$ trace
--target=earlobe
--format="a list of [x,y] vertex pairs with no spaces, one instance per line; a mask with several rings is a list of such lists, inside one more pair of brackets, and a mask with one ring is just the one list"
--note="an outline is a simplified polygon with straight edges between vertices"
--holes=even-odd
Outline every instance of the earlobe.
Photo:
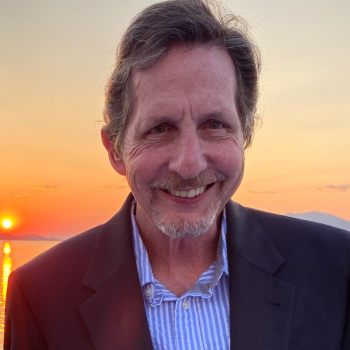
[[116,152],[114,143],[110,141],[110,140],[104,127],[102,127],[101,132],[101,136],[102,142],[104,146],[107,151],[109,158],[109,160],[111,164],[115,171],[116,171],[121,175],[125,176],[126,174],[126,168],[124,162],[124,161],[120,155]]

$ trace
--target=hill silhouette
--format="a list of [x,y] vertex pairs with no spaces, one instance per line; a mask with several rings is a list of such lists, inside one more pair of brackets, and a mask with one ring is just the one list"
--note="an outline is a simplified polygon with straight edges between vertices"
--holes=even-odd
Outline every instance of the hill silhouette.
[[348,221],[339,217],[330,214],[318,212],[314,211],[315,212],[299,213],[290,213],[284,214],[287,216],[301,219],[326,224],[332,226],[350,231],[350,221]]
[[6,234],[0,233],[0,240],[21,240],[44,241],[59,241],[59,239],[55,238],[50,238],[38,235],[30,234],[24,235],[20,235]]

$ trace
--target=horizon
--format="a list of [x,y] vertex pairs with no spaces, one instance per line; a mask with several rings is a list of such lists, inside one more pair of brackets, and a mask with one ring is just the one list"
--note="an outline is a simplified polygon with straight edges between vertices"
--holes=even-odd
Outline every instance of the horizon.
[[[350,221],[334,215],[328,213],[324,213],[315,211],[299,213],[286,213],[282,215],[296,218],[304,220],[317,222],[343,229],[350,231]],[[33,240],[37,240],[36,236],[37,237],[42,237],[46,240],[51,241],[62,241],[66,239],[71,238],[77,234],[63,234],[47,233],[42,235],[21,233],[22,234],[12,234],[5,229],[0,229],[0,241],[10,240],[15,237],[15,239],[19,239],[20,237],[24,237],[28,238],[33,236]],[[8,238],[2,238],[2,236],[6,236]]]

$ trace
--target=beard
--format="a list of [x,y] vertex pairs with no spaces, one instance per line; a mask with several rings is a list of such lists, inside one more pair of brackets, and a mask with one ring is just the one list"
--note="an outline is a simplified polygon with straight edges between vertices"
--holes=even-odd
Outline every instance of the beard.
[[212,224],[219,213],[220,209],[218,204],[218,202],[216,206],[212,204],[210,210],[209,208],[202,218],[191,219],[193,220],[180,218],[168,219],[164,218],[161,212],[157,210],[152,210],[152,219],[157,228],[166,235],[173,239],[179,239],[187,237],[195,237],[200,236],[208,231]]
[[[197,237],[202,235],[208,231],[219,214],[222,211],[220,198],[222,198],[224,184],[227,179],[226,176],[219,174],[209,175],[211,176],[199,174],[196,178],[186,180],[177,175],[171,177],[163,180],[155,182],[150,186],[151,200],[151,215],[152,220],[159,230],[172,239],[179,239],[187,237]],[[156,190],[154,189],[159,189],[170,192],[171,189],[186,187],[191,187],[196,188],[213,183],[218,183],[219,185],[212,202],[211,203],[200,217],[198,215],[194,218],[181,218],[177,217],[169,218],[169,214],[164,212],[160,206]]]

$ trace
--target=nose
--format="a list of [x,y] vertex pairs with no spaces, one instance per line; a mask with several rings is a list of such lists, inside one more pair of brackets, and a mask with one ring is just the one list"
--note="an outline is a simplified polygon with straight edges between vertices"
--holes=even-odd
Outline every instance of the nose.
[[174,148],[173,153],[171,159],[169,163],[169,170],[176,172],[184,179],[189,179],[194,178],[207,168],[207,161],[205,151],[201,141],[197,132],[193,130],[185,132],[181,135],[178,136],[178,138],[174,144]]

